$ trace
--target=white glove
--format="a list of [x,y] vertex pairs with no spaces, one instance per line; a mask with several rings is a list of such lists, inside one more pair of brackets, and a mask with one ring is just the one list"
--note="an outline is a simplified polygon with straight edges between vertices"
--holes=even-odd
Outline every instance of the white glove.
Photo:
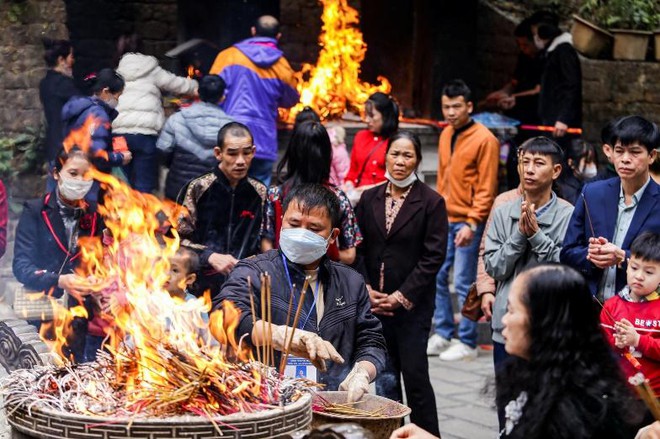
[[[295,356],[309,359],[313,365],[323,372],[327,370],[325,361],[330,360],[336,363],[343,364],[344,360],[330,342],[324,340],[317,334],[307,331],[297,329],[295,333],[289,349],[289,353]],[[279,351],[284,352],[292,332],[292,328],[284,326],[273,325],[272,330],[272,339],[273,347]]]
[[339,390],[348,391],[348,403],[360,400],[364,394],[368,392],[369,388],[370,378],[368,371],[358,364],[356,364],[343,382],[339,386]]

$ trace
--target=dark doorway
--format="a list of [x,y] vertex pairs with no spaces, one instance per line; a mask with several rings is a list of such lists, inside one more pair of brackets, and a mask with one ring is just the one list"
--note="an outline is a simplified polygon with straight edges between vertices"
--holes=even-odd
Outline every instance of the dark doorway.
[[193,38],[201,38],[213,42],[222,50],[240,40],[250,37],[250,28],[258,16],[267,15],[279,16],[279,0],[197,0],[193,1],[178,0],[178,39],[180,43]]

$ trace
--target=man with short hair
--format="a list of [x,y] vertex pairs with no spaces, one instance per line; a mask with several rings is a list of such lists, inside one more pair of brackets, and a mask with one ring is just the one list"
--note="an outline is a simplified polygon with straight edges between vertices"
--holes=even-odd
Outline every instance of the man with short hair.
[[657,125],[640,116],[629,116],[618,119],[613,125],[610,138],[612,142],[612,158],[618,177],[587,184],[577,201],[564,241],[560,257],[561,262],[580,270],[587,279],[592,293],[603,301],[615,295],[626,283],[626,267],[632,241],[643,231],[660,232],[660,186],[650,178],[649,166],[658,158],[656,149],[660,144],[660,132]]
[[[349,402],[359,400],[384,365],[386,349],[381,323],[370,311],[371,305],[363,277],[356,270],[325,257],[327,247],[337,239],[340,221],[339,202],[335,194],[323,185],[305,184],[293,187],[284,200],[280,248],[239,262],[231,273],[214,304],[214,309],[221,307],[223,301],[230,301],[242,311],[236,333],[236,339],[246,336],[245,340],[256,348],[268,343],[281,353],[287,350],[297,357],[296,364],[300,365],[300,358],[308,359],[319,371],[318,381],[327,385],[326,390],[347,390]],[[272,331],[272,339],[267,341],[261,322],[267,319],[261,312],[261,273],[268,273],[271,277]],[[293,314],[298,307],[302,310],[293,341],[284,340],[284,334],[292,334]],[[309,285],[303,299],[302,294],[303,285]],[[288,318],[291,303],[296,307]]]
[[[492,334],[494,350],[494,363],[496,372],[508,356],[504,349],[503,327],[502,318],[507,310],[508,297],[512,282],[518,275],[532,264],[544,262],[558,262],[562,243],[573,209],[570,203],[558,197],[552,190],[553,182],[557,180],[562,171],[563,153],[559,145],[545,137],[536,137],[526,141],[519,149],[521,163],[524,193],[513,200],[499,206],[492,211],[491,220],[486,237],[486,244],[483,259],[487,273],[495,279],[497,285],[495,293],[487,293],[482,296],[482,305],[492,310]],[[503,426],[504,416],[503,407],[498,407],[501,428]]]
[[449,221],[448,247],[445,261],[437,276],[437,287],[434,318],[435,332],[428,341],[427,355],[439,355],[442,361],[455,361],[476,358],[477,327],[475,323],[463,317],[458,326],[458,342],[451,342],[454,335],[454,316],[449,289],[449,271],[453,267],[454,284],[460,310],[476,275],[478,250],[485,223],[496,194],[499,156],[499,143],[493,134],[484,126],[474,121],[470,116],[473,109],[470,88],[461,80],[454,80],[444,87],[442,95],[442,112],[449,125],[442,132],[439,142],[439,158],[437,190],[445,199]]
[[194,180],[189,184],[183,203],[187,211],[179,218],[178,231],[182,240],[181,244],[198,251],[202,265],[195,288],[195,293],[200,294],[210,288],[212,294],[216,293],[238,260],[259,253],[260,229],[267,189],[263,183],[246,175],[256,151],[250,131],[246,126],[237,122],[230,122],[219,130],[214,154],[218,164],[212,171]]
[[278,107],[289,108],[299,101],[293,70],[277,46],[280,36],[278,20],[271,16],[261,16],[251,29],[252,37],[242,41],[223,51],[217,56],[210,70],[211,74],[221,75],[227,85],[226,99],[222,105],[225,111],[236,120],[248,126],[253,134],[257,149],[249,175],[258,179],[268,186],[271,180],[273,164],[277,158],[277,134],[276,123],[278,115]]
[[183,190],[189,181],[207,172],[217,165],[214,153],[214,148],[217,144],[217,134],[219,129],[233,120],[217,105],[223,100],[225,84],[221,77],[213,75],[207,75],[199,81],[199,86],[198,90],[200,101],[182,109],[170,116],[160,134],[156,145],[158,149],[162,160],[169,169],[165,185],[165,197],[171,200],[180,202],[185,194]]

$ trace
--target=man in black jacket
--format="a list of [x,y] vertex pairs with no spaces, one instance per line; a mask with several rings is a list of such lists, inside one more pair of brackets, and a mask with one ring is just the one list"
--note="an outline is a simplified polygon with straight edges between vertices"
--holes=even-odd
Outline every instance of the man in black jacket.
[[255,151],[252,135],[245,125],[232,121],[218,131],[218,145],[214,149],[215,156],[219,163],[213,171],[194,180],[188,186],[183,204],[187,211],[179,220],[178,231],[182,240],[182,245],[191,248],[199,253],[202,266],[195,289],[196,294],[200,294],[209,289],[214,295],[238,260],[258,253],[260,241],[259,235],[267,189],[265,185],[257,180],[247,176]]
[[[216,310],[225,300],[233,302],[242,312],[236,334],[237,339],[245,335],[252,346],[262,346],[272,331],[271,342],[275,349],[281,352],[288,348],[292,355],[310,360],[319,370],[318,381],[327,385],[328,390],[347,390],[349,401],[358,401],[368,389],[369,384],[384,365],[386,346],[379,320],[371,314],[369,298],[363,277],[350,267],[329,260],[325,255],[328,245],[335,241],[339,232],[339,203],[335,195],[322,185],[299,185],[291,190],[284,201],[280,248],[239,262],[229,276],[214,304]],[[263,272],[271,275],[272,330],[264,331],[261,322],[267,318],[261,314],[260,276]],[[296,310],[305,284],[309,285],[301,306],[300,318],[291,344],[284,336],[292,333],[293,317],[287,318],[290,302]],[[256,325],[253,323],[250,294],[254,303]],[[334,362],[327,367],[326,360]]]

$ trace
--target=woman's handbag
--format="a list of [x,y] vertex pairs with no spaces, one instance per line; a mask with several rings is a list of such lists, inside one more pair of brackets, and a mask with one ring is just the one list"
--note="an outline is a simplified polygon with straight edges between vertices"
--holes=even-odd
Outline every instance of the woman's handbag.
[[481,308],[481,298],[478,294],[475,282],[470,287],[462,308],[461,313],[464,317],[470,320],[475,322],[479,321],[484,314]]

